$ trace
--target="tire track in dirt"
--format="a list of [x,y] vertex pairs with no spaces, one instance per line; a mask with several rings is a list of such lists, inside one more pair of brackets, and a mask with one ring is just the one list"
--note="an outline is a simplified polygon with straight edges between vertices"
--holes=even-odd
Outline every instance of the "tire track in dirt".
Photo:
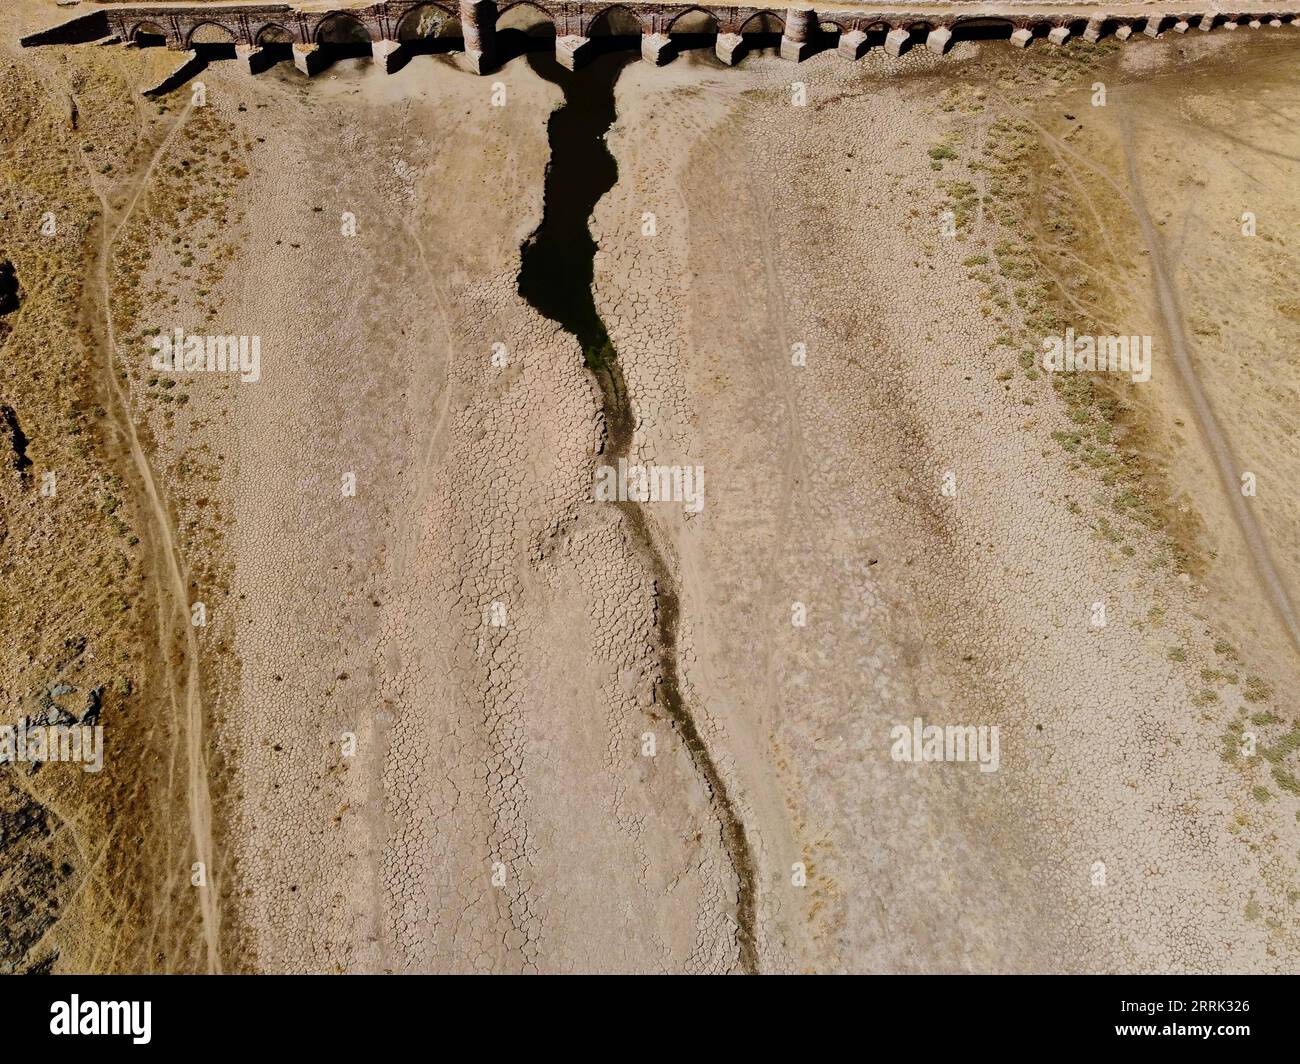
[[1139,226],[1151,266],[1152,281],[1179,380],[1192,410],[1197,432],[1215,464],[1228,506],[1269,604],[1283,625],[1293,648],[1300,652],[1300,622],[1286,586],[1274,562],[1264,532],[1239,489],[1239,476],[1242,470],[1204,392],[1191,357],[1183,315],[1162,242],[1146,206],[1133,139],[1132,114],[1121,101],[1116,104],[1119,115],[1117,125],[1124,158],[1128,187],[1093,159],[1083,156],[1036,121],[1028,120],[1058,158],[1068,157],[1074,164],[1090,170],[1109,185],[1130,210]]
[[1285,628],[1294,649],[1300,651],[1300,623],[1286,586],[1275,564],[1262,528],[1239,488],[1242,468],[1234,456],[1229,441],[1220,427],[1198,377],[1191,356],[1177,291],[1164,255],[1164,247],[1146,206],[1134,145],[1131,113],[1126,109],[1120,111],[1119,127],[1131,193],[1130,206],[1139,224],[1147,250],[1162,320],[1171,345],[1174,364],[1193,411],[1199,433],[1219,472],[1222,489],[1270,605]]
[[[200,685],[198,641],[190,621],[185,570],[170,517],[135,426],[128,395],[117,374],[118,356],[112,309],[110,266],[115,243],[130,219],[162,157],[188,120],[193,104],[188,103],[157,146],[144,167],[112,191],[126,195],[121,207],[114,210],[109,193],[96,182],[83,153],[89,182],[100,203],[100,232],[93,265],[95,287],[90,291],[92,316],[104,330],[104,376],[111,396],[114,427],[127,451],[144,496],[141,502],[152,520],[151,553],[158,594],[159,655],[168,679],[168,699],[179,730],[184,732],[187,808],[195,859],[203,864],[206,879],[198,898],[208,974],[221,973],[219,892],[213,859],[212,814],[204,740],[204,710]],[[170,649],[182,643],[185,662],[182,676],[178,676]],[[171,907],[172,883],[165,886],[166,906]]]

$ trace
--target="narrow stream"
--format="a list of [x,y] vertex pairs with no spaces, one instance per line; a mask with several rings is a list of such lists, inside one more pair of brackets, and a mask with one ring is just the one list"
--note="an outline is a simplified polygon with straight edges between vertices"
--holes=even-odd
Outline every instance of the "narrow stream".
[[[550,51],[528,53],[531,70],[563,90],[565,103],[551,115],[548,128],[551,154],[545,181],[545,205],[542,223],[523,247],[518,292],[543,315],[560,324],[580,341],[585,362],[600,386],[607,437],[601,462],[613,464],[629,455],[636,420],[615,351],[594,303],[593,285],[595,244],[587,223],[596,204],[617,180],[617,167],[603,140],[615,117],[614,87],[621,70],[634,56],[615,52],[600,55],[574,73],[561,68]],[[755,930],[755,879],[746,832],[679,688],[677,641],[679,602],[677,587],[640,502],[615,502],[626,522],[635,549],[653,575],[656,595],[656,618],[660,679],[655,696],[677,726],[694,765],[708,787],[721,824],[725,846],[738,883],[738,940],[741,969],[752,974],[758,970]]]

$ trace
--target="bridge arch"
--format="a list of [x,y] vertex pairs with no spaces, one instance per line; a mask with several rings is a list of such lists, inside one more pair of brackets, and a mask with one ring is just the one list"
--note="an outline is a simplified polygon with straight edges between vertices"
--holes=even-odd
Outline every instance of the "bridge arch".
[[950,24],[954,41],[963,40],[1002,40],[1009,39],[1016,26],[1010,19],[976,16],[960,17]]
[[127,38],[138,47],[148,47],[165,45],[167,40],[167,32],[159,23],[147,20],[141,20],[131,29]]
[[515,0],[517,1],[499,9],[496,23],[498,29],[514,29],[529,33],[544,23],[554,30],[556,26],[555,18],[547,9],[529,0]]
[[326,14],[315,27],[314,41],[318,44],[352,46],[371,43],[373,39],[370,30],[360,18],[350,12],[337,11]]
[[841,12],[830,11],[826,12],[817,12],[820,30],[831,35],[838,34],[842,35],[855,31],[867,32],[868,26],[861,17],[850,12]]
[[451,23],[459,24],[458,14],[438,3],[427,2],[415,5],[406,11],[397,22],[394,32],[395,39],[402,42],[414,42],[443,35],[443,30]]
[[752,14],[739,25],[737,32],[741,33],[758,34],[784,33],[785,27],[785,20],[777,11],[757,11]]
[[498,60],[504,62],[511,58],[536,50],[549,50],[556,47],[555,42],[563,32],[552,13],[539,4],[519,0],[498,10],[496,22],[496,33]]
[[293,33],[281,24],[275,23],[269,23],[260,27],[253,35],[254,44],[260,47],[271,45],[292,45],[296,39]]
[[587,25],[587,37],[626,37],[651,32],[653,23],[622,4],[612,4],[602,9],[590,19]]
[[[720,24],[716,15],[699,7],[688,7],[675,14],[664,26],[664,32],[669,33],[674,32],[688,34],[711,33],[716,34],[719,30]],[[677,24],[685,22],[681,27]]]
[[194,25],[190,30],[186,38],[186,48],[192,48],[196,45],[234,45],[238,39],[235,32],[226,26],[215,21],[209,20],[203,20]]

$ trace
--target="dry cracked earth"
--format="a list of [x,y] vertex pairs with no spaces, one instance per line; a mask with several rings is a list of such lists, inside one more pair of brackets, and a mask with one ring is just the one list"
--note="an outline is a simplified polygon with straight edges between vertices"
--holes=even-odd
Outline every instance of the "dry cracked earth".
[[[193,85],[145,98],[176,61],[160,49],[18,48],[17,37],[57,20],[51,3],[21,0],[0,14],[0,725],[56,711],[103,724],[103,771],[72,764],[0,764],[0,970],[11,972],[1286,972],[1300,964],[1300,650],[1291,602],[1300,592],[1297,421],[1300,119],[1299,29],[1013,51],[997,40],[848,63],[829,51],[796,66],[758,51],[730,70],[697,53],[574,85],[615,94],[606,147],[617,173],[591,213],[593,301],[614,352],[605,364],[520,294],[521,249],[547,216],[548,123],[566,94],[521,56],[484,79],[427,54],[390,76],[348,59],[308,81],[284,62],[253,78],[236,62],[212,62]],[[1151,380],[1043,369],[1043,336],[1151,335]],[[258,377],[157,370],[150,338],[173,331],[258,337]],[[703,472],[703,501],[608,502],[595,489],[598,467],[616,459]],[[896,731],[921,724],[998,729],[997,762],[898,760]]]

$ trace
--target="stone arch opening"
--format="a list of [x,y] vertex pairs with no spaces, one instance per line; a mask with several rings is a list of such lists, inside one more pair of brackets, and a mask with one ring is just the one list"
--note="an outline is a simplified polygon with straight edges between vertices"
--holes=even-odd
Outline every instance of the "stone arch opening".
[[333,48],[353,49],[364,45],[364,54],[370,54],[371,34],[361,20],[354,15],[344,12],[335,12],[326,16],[317,26],[314,37],[315,43]]
[[902,24],[900,27],[909,35],[901,48],[900,55],[915,47],[924,46],[928,35],[941,24],[922,19]]
[[1127,24],[1126,20],[1108,18],[1103,21],[1100,30],[1100,36],[1104,38],[1113,36],[1120,25]]
[[589,24],[587,34],[591,38],[602,36],[620,36],[637,38],[647,29],[640,18],[628,8],[618,3],[605,8],[594,17]]
[[162,26],[155,22],[147,21],[141,21],[131,31],[128,39],[140,48],[165,46],[167,42],[167,35]]
[[860,27],[866,36],[865,46],[870,49],[880,48],[884,46],[885,41],[892,28],[888,22],[881,20],[877,20]]
[[666,32],[671,33],[705,32],[716,33],[720,30],[717,17],[710,12],[698,7],[693,7],[685,9],[667,24]]
[[596,53],[639,49],[642,35],[647,30],[641,20],[628,8],[617,4],[604,9],[588,23],[586,34],[592,41],[592,51]]
[[738,31],[745,39],[745,48],[747,52],[779,50],[781,38],[785,29],[784,19],[774,12],[768,11],[761,11],[753,14],[740,25]]
[[254,45],[262,50],[257,69],[262,69],[279,62],[292,59],[292,48],[295,38],[291,31],[281,25],[273,23],[261,27],[254,35]]
[[688,8],[676,16],[666,27],[673,51],[713,49],[720,29],[718,19],[711,13],[699,8]]
[[394,34],[405,52],[412,55],[442,53],[462,49],[463,31],[458,17],[449,10],[437,4],[427,3],[412,8],[399,20]]
[[553,51],[555,47],[556,26],[551,14],[539,6],[523,0],[499,11],[496,25],[498,51],[502,64],[524,53],[536,51]]
[[319,54],[311,61],[316,71],[322,70],[338,61],[348,59],[369,59],[372,55],[372,40],[369,30],[359,18],[346,12],[334,12],[327,15],[317,24],[314,35],[314,42],[319,48]]
[[235,54],[236,35],[233,31],[216,22],[206,21],[198,24],[190,31],[187,42],[189,48],[208,58],[234,58]]
[[277,46],[281,45],[290,46],[294,43],[295,38],[289,30],[278,24],[270,24],[261,28],[255,36],[255,44],[260,47]]
[[836,47],[841,36],[848,32],[845,26],[836,21],[824,17],[812,27],[812,36],[816,44],[816,50],[831,49]]
[[974,41],[991,40],[1008,40],[1016,26],[1009,20],[992,18],[971,18],[961,20],[951,27],[954,42],[968,40]]
[[520,30],[535,36],[547,36],[555,33],[555,23],[551,14],[539,5],[523,0],[519,1],[501,9],[497,16],[497,30]]

